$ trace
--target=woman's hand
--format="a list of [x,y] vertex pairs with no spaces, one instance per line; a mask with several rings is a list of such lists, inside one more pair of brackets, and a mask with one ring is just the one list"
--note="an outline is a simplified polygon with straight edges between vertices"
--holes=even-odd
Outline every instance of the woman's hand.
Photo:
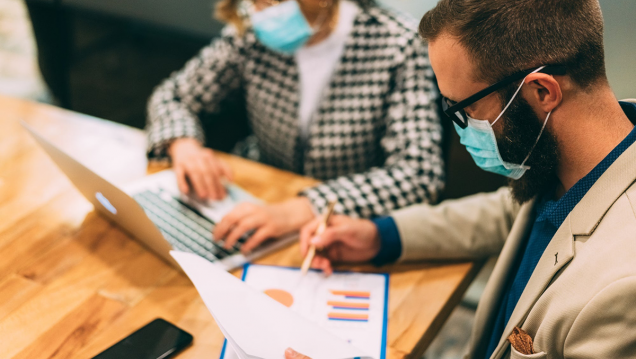
[[287,348],[285,352],[285,359],[312,359],[307,356],[301,354],[297,352],[290,348]]
[[298,230],[304,225],[311,221],[315,217],[312,206],[307,198],[299,197],[281,203],[270,205],[261,205],[245,203],[239,205],[222,219],[217,225],[213,233],[215,240],[225,240],[224,247],[228,249],[234,246],[239,239],[247,232],[255,231],[241,248],[242,253],[248,253],[268,239],[276,237]]
[[300,248],[302,256],[305,257],[311,244],[316,246],[317,251],[311,267],[323,270],[326,275],[333,274],[332,262],[365,262],[374,258],[380,251],[380,240],[376,225],[368,220],[356,219],[341,215],[331,217],[327,229],[318,237],[315,233],[322,219],[318,218],[302,228],[300,238]]
[[199,198],[204,199],[221,200],[226,196],[226,192],[223,182],[223,178],[232,181],[232,173],[230,167],[223,161],[217,158],[211,149],[203,147],[196,139],[190,138],[182,138],[174,141],[170,146],[168,151],[173,163],[173,169],[176,175],[179,189],[182,193],[187,194],[192,190]]

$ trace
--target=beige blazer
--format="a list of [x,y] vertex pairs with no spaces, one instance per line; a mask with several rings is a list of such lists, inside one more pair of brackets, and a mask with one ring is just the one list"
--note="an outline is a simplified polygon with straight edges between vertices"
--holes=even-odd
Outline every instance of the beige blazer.
[[[636,145],[631,145],[602,176],[566,218],[545,251],[531,277],[491,358],[526,358],[609,359],[636,358]],[[532,217],[534,202],[519,206],[514,203],[507,188],[494,193],[477,195],[454,201],[447,201],[437,206],[423,205],[410,207],[393,213],[403,244],[402,261],[442,258],[473,258],[501,253],[477,309],[473,331],[465,359],[482,358],[486,349],[500,297],[514,261],[525,242],[534,221]],[[512,348],[507,339],[515,326],[521,327],[533,338],[535,355],[522,355]]]

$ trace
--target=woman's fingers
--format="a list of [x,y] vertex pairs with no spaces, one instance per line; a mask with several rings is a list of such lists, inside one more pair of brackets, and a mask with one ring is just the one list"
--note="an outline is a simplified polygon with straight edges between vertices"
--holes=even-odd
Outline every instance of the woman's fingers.
[[241,204],[239,205],[229,213],[223,217],[223,218],[216,226],[214,230],[213,235],[216,240],[220,240],[224,239],[231,229],[236,225],[239,220],[255,211],[256,209],[255,205],[245,203],[247,204]]
[[233,172],[231,168],[225,161],[217,159],[217,163],[218,163],[221,170],[221,174],[229,181],[232,182],[234,181]]
[[258,216],[251,215],[243,218],[239,220],[230,233],[225,239],[224,248],[229,249],[233,247],[237,243],[239,239],[249,231],[259,227],[263,224],[262,219]]
[[269,226],[265,225],[256,230],[255,232],[243,245],[241,248],[241,252],[246,254],[250,252],[264,242],[270,238],[274,236],[272,229]]
[[195,194],[200,198],[207,198],[208,194],[205,176],[203,174],[203,170],[198,163],[191,163],[186,166],[186,174],[191,183],[194,188]]
[[212,152],[208,150],[204,156],[205,160],[205,165],[207,169],[206,174],[210,181],[210,199],[217,200],[222,200],[226,195],[226,191],[223,182],[222,177],[224,177],[223,173],[223,169],[221,167],[220,161],[216,159]]
[[186,174],[185,171],[182,166],[178,165],[174,167],[174,171],[176,176],[178,188],[179,188],[180,192],[187,195],[190,191],[186,178]]
[[206,159],[200,158],[198,161],[197,168],[201,177],[206,195],[205,197],[200,197],[203,199],[218,199],[218,190],[216,184],[216,174],[213,167]]
[[[226,196],[226,192],[222,178],[233,176],[230,167],[225,163],[217,158],[212,150],[207,148],[203,148],[196,140],[188,139],[176,140],[170,148],[170,153],[174,164],[175,172],[180,190],[184,193],[194,192],[199,198],[206,199],[221,200]],[[190,185],[187,184],[189,179]]]

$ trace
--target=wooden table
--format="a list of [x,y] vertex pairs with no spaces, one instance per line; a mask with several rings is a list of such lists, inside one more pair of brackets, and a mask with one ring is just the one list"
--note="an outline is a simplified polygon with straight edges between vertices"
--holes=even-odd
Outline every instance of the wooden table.
[[[120,229],[96,214],[91,206],[20,126],[19,119],[25,120],[47,138],[109,180],[121,184],[143,176],[147,170],[144,135],[141,131],[49,106],[4,97],[0,97],[0,358],[90,358],[156,317],[163,317],[195,335],[194,345],[182,353],[178,358],[217,358],[224,338],[193,286],[186,277],[140,245]],[[390,272],[389,315],[387,353],[388,358],[416,358],[424,352],[480,268],[480,263],[416,263],[378,269]],[[227,155],[222,155],[234,169],[237,184],[266,201],[273,202],[290,198],[302,188],[314,184],[314,180]],[[261,259],[257,263],[299,266],[301,262],[297,244]],[[378,271],[371,266],[359,266],[353,270]]]

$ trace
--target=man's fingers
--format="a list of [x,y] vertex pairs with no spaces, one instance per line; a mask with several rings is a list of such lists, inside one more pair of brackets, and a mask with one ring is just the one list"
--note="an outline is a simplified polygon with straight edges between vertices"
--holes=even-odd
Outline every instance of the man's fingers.
[[263,226],[256,231],[246,242],[241,248],[241,252],[246,254],[250,252],[261,244],[265,241],[273,236],[271,229],[267,226]]
[[316,218],[302,228],[300,232],[300,250],[303,257],[307,254],[310,244],[311,239],[314,237],[317,228],[320,222],[320,218]]
[[295,351],[291,348],[287,348],[285,352],[285,359],[312,359],[308,357]]
[[318,250],[324,249],[336,242],[343,239],[346,229],[346,216],[333,216],[329,223],[330,226],[320,235],[316,236],[316,231],[322,220],[322,218],[318,217],[301,229],[300,242],[300,247],[301,255],[305,257],[311,244],[314,244]]
[[186,175],[184,169],[180,166],[175,166],[174,170],[176,177],[179,190],[184,194],[188,194],[190,190],[186,179]]
[[350,222],[352,218],[344,215],[332,215],[329,220],[328,225],[331,226],[336,227],[341,226]]
[[319,267],[323,272],[325,276],[330,276],[333,272],[333,270],[331,262],[329,259],[321,256]]
[[315,237],[310,240],[310,244],[316,245],[316,248],[320,250],[324,249],[343,239],[342,236],[344,229],[341,227],[329,227],[320,235]]
[[322,270],[326,276],[327,276],[331,275],[333,271],[330,260],[320,255],[318,255],[314,257],[314,258],[311,265],[312,268]]
[[343,261],[342,248],[343,247],[341,243],[336,243],[325,250],[328,258],[332,261],[336,262],[340,262]]
[[326,264],[326,265],[323,269],[323,274],[327,277],[331,276],[333,273],[333,269],[330,262]]

